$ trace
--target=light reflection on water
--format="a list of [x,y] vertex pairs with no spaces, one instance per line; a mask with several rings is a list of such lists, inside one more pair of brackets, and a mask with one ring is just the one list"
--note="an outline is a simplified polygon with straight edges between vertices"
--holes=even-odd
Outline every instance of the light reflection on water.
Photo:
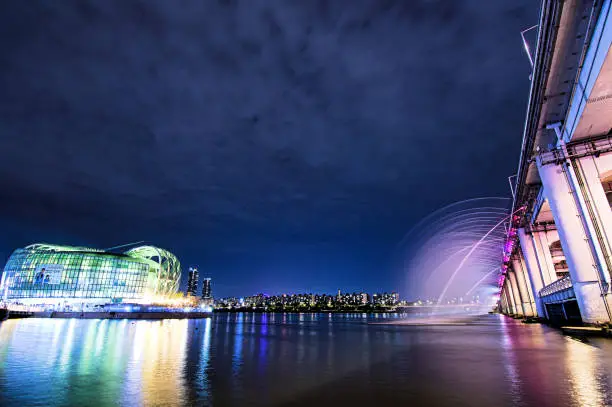
[[504,360],[504,364],[506,371],[506,378],[510,388],[510,394],[513,404],[517,406],[523,405],[521,394],[521,382],[516,363],[513,350],[513,337],[509,331],[509,323],[508,319],[501,315],[499,315],[500,325],[501,323],[502,339],[502,349]]
[[610,388],[609,385],[610,371],[605,369],[599,360],[601,351],[596,348],[567,337],[566,340],[567,344],[564,357],[566,361],[572,398],[577,406],[592,407],[597,406],[608,405]]
[[504,317],[486,316],[476,324],[464,326],[402,326],[370,324],[366,322],[389,320],[388,316],[313,314],[228,314],[200,320],[137,321],[26,319],[0,323],[0,405],[169,405],[296,405],[303,405],[409,403],[414,405],[525,406],[598,406],[611,404],[612,342],[600,339],[582,343],[543,326],[522,324]]

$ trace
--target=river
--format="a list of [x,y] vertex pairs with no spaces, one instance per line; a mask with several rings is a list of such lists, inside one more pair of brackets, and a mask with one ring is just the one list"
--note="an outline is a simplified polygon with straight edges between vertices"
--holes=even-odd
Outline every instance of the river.
[[0,323],[0,405],[5,406],[133,406],[327,406],[375,406],[393,403],[398,406],[593,406],[612,405],[612,341],[601,339],[582,341],[563,336],[556,330],[537,324],[525,324],[497,315],[484,316],[464,325],[440,326],[385,325],[399,315],[328,314],[218,314],[209,319],[151,321],[30,319],[11,320]]

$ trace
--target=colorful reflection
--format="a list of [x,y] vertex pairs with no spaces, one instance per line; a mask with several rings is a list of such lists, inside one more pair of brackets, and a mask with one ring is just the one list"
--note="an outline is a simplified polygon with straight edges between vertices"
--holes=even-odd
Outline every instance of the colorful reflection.
[[182,370],[185,363],[188,320],[147,321],[73,320],[34,319],[4,321],[0,326],[0,355],[2,380],[9,388],[19,388],[20,392],[12,392],[11,401],[34,400],[52,395],[53,404],[72,405],[184,405],[186,385]]
[[[550,328],[492,316],[471,325],[417,327],[368,323],[385,321],[385,317],[315,314],[225,314],[210,319],[152,321],[31,319],[11,320],[0,323],[0,405],[125,406],[166,406],[199,405],[231,406],[292,404],[298,406],[384,404],[409,405],[590,406],[611,405],[612,346],[605,342],[582,343],[565,337]],[[374,394],[382,399],[369,399]]]

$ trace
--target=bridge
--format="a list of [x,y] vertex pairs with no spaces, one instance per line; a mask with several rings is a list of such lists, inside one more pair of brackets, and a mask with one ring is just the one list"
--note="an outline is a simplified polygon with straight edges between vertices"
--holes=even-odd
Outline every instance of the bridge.
[[574,320],[592,324],[612,323],[612,297],[610,287],[612,268],[612,78],[612,18],[611,1],[543,0],[537,32],[537,43],[530,60],[534,63],[518,170],[511,183],[513,187],[513,210],[503,255],[499,307],[504,314],[527,317],[539,317],[551,320]]

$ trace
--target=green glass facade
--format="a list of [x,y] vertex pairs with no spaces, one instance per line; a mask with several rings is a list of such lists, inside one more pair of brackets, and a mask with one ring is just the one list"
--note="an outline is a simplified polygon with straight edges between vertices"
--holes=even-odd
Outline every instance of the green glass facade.
[[0,286],[0,296],[6,301],[22,299],[51,298],[99,299],[107,302],[143,299],[147,297],[163,297],[177,292],[180,276],[180,264],[174,255],[164,250],[150,246],[141,246],[122,254],[112,253],[86,248],[35,244],[22,249],[15,250],[6,263]]

